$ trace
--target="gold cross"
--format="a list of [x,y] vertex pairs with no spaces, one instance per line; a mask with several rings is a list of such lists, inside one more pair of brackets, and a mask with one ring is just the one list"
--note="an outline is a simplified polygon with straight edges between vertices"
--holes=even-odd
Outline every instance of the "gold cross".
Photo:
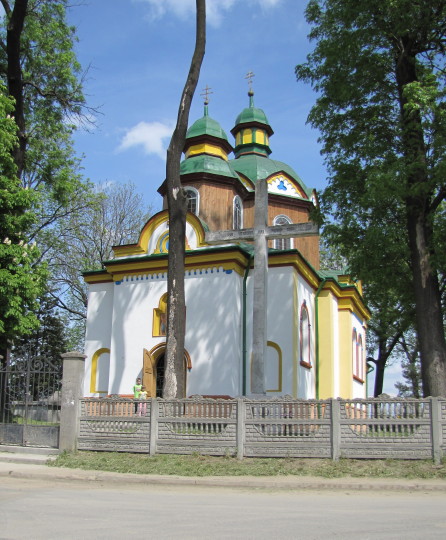
[[209,95],[214,93],[210,90],[212,89],[206,85],[205,89],[203,89],[203,91],[200,95],[204,97],[204,104],[207,105],[208,105],[209,101]]
[[252,78],[256,75],[251,71],[249,71],[244,78],[248,80],[249,90],[252,91]]

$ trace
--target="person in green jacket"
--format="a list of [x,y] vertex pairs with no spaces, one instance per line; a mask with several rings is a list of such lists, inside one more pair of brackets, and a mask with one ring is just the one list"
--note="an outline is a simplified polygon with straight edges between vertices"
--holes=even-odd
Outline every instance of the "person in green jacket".
[[[136,380],[136,384],[133,387],[134,400],[138,400],[141,392],[142,386],[141,382],[141,378],[138,377]],[[135,415],[138,411],[138,405],[135,401],[134,409]]]

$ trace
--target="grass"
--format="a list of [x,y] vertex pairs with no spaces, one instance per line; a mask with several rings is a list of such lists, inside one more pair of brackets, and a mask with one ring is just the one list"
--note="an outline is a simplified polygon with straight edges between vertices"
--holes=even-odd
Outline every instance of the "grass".
[[360,460],[342,459],[337,462],[327,459],[273,458],[246,458],[242,461],[232,457],[218,457],[195,454],[191,455],[156,455],[151,457],[147,455],[112,452],[83,452],[63,453],[48,465],[52,466],[124,473],[189,476],[300,476],[312,476],[328,478],[353,477],[362,478],[442,479],[446,479],[446,460],[440,465],[435,465],[429,460]]

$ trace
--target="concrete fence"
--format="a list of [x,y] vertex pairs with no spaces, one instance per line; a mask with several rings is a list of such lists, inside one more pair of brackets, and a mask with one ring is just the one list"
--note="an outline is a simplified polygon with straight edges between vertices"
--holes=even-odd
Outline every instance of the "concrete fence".
[[446,451],[446,399],[436,398],[416,399],[378,399],[356,400],[333,399],[323,400],[297,400],[287,397],[278,399],[252,400],[245,398],[229,400],[215,400],[196,397],[182,400],[164,400],[159,398],[138,402],[129,399],[101,398],[81,399],[76,447],[81,450],[123,451],[156,454],[189,454],[194,453],[243,457],[314,457],[334,459],[353,458],[432,459],[438,464]]

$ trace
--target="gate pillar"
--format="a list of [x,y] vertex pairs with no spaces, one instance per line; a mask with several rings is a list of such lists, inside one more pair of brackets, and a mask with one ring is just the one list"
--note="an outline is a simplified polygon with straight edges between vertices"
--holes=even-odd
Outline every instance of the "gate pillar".
[[59,449],[62,451],[73,451],[77,449],[77,442],[79,422],[80,406],[80,399],[82,394],[84,371],[84,366],[86,355],[80,352],[75,351],[62,354],[63,364],[63,372],[61,396],[61,403],[60,426]]

